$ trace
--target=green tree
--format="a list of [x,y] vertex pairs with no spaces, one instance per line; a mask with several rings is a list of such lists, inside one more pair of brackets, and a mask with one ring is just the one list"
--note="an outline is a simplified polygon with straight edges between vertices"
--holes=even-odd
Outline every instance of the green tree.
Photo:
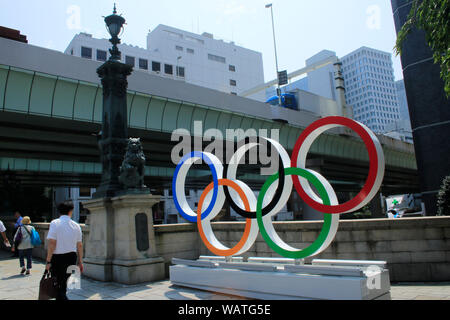
[[434,63],[440,65],[441,71],[441,76],[444,81],[447,97],[450,97],[450,0],[414,0],[408,18],[406,22],[398,33],[395,49],[397,55],[402,53],[402,47],[405,40],[414,27],[425,31],[426,40],[433,52]]
[[442,186],[440,191],[439,192],[437,197],[438,215],[450,215],[450,176],[446,176],[448,177],[444,178]]

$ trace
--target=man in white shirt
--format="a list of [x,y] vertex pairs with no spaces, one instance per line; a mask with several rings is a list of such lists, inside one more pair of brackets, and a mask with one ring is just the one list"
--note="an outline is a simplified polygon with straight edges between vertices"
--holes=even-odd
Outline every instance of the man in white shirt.
[[7,247],[11,247],[11,246],[8,239],[7,240],[6,233],[5,234],[6,230],[6,229],[2,221],[0,219],[0,234],[2,235],[4,242],[5,246]]
[[48,241],[47,261],[46,270],[50,270],[52,274],[56,276],[58,285],[58,293],[57,300],[68,300],[66,293],[67,287],[67,281],[71,274],[67,272],[69,266],[73,266],[77,264],[77,253],[78,255],[78,266],[81,272],[83,272],[83,267],[82,260],[83,256],[82,239],[82,233],[80,225],[71,219],[72,213],[74,207],[71,201],[67,201],[58,205],[58,210],[61,216],[51,222],[47,237]]

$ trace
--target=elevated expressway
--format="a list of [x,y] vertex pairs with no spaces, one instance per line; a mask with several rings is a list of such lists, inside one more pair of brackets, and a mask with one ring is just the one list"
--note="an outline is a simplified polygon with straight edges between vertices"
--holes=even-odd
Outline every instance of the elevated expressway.
[[[55,51],[22,43],[0,38],[0,182],[4,181],[1,176],[13,174],[24,185],[70,186],[96,186],[99,182],[101,168],[96,134],[101,130],[102,104],[102,89],[96,73],[99,62],[71,56]],[[176,142],[171,142],[171,133],[178,128],[185,128],[194,134],[194,121],[202,121],[204,131],[211,128],[217,128],[225,134],[225,129],[279,129],[279,142],[290,152],[303,129],[319,117],[310,113],[273,107],[263,103],[135,70],[129,78],[128,103],[129,136],[141,137],[147,158],[146,183],[154,189],[169,187],[175,166],[171,161],[171,151]],[[314,143],[308,158],[311,168],[318,170],[334,185],[338,192],[358,191],[365,180],[368,169],[368,156],[362,141],[353,133],[343,129],[323,134]],[[380,136],[386,159],[386,173],[382,188],[383,194],[419,192],[417,170],[413,146],[384,136]],[[246,166],[239,170],[242,179],[255,186],[261,185],[265,178],[260,176],[256,166]],[[192,179],[188,179],[191,186],[202,185],[210,179],[209,171],[204,168],[196,168],[189,173]],[[272,120],[283,119],[289,123]]]

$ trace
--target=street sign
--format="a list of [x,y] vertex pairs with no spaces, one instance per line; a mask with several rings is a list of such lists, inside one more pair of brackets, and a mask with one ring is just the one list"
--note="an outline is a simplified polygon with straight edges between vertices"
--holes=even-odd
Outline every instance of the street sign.
[[288,80],[287,71],[285,70],[283,71],[278,72],[278,83],[280,86],[288,84]]

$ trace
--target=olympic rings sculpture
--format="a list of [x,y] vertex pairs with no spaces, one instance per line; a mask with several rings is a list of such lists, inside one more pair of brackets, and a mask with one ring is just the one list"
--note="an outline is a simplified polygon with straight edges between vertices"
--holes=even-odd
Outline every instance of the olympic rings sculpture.
[[[291,158],[278,141],[260,136],[256,142],[249,142],[238,149],[225,169],[219,159],[211,153],[195,151],[185,156],[177,166],[172,183],[174,203],[181,216],[192,223],[197,223],[200,236],[207,248],[216,255],[225,257],[241,255],[250,249],[256,240],[259,231],[270,248],[283,257],[301,259],[319,254],[329,246],[335,237],[339,223],[339,215],[357,210],[368,204],[377,193],[384,177],[385,165],[382,147],[375,134],[363,124],[347,118],[334,116],[321,119],[313,123],[303,131],[296,143]],[[320,173],[305,168],[307,155],[313,142],[325,131],[340,126],[348,127],[358,134],[363,141],[368,152],[370,168],[363,188],[354,198],[342,204],[338,203],[337,197],[330,183]],[[275,231],[272,219],[286,204],[294,188],[305,203],[315,210],[324,213],[324,222],[318,238],[308,247],[301,249],[294,248],[283,241]],[[278,153],[281,161],[278,172],[267,178],[257,198],[248,185],[236,178],[238,165],[247,152],[261,144],[262,139],[271,144]],[[235,211],[246,219],[243,236],[234,248],[228,248],[216,238],[212,229],[211,222],[220,212],[224,204],[226,199]],[[187,201],[184,188],[187,174],[192,164],[201,158],[210,168],[213,180],[206,188],[201,195],[196,213],[191,209]],[[314,192],[311,185],[316,189],[319,195]]]

